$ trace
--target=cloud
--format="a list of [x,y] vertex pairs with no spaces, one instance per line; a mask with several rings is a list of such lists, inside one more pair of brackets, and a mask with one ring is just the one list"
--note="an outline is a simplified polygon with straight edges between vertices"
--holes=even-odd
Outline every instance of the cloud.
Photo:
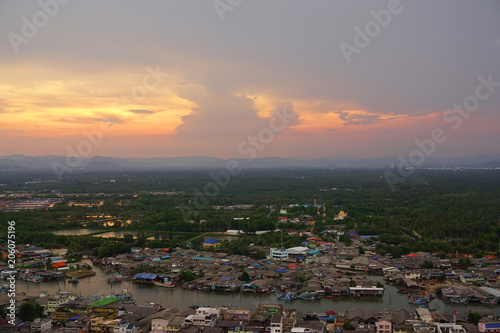
[[337,129],[333,128],[330,128],[326,129],[326,131],[337,131]]
[[7,113],[7,110],[5,108],[6,104],[3,99],[0,99],[0,113]]
[[372,114],[364,112],[363,113],[358,111],[353,112],[345,111],[340,111],[336,113],[338,114],[340,119],[344,121],[344,126],[359,125],[367,125],[379,123],[384,123],[403,118],[405,116],[384,116],[377,114]]
[[98,123],[106,123],[107,125],[120,124],[124,123],[125,122],[122,118],[115,116],[107,116],[85,117],[79,116],[81,117],[61,118],[54,120],[56,121],[66,123],[83,123],[87,124]]
[[130,112],[136,114],[154,114],[158,111],[144,110],[140,110],[141,109],[137,110],[127,110]]

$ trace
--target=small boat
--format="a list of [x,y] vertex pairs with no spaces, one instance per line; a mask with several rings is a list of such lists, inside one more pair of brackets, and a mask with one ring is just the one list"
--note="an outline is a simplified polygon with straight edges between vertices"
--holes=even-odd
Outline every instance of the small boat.
[[479,301],[483,304],[497,304],[497,300],[493,298],[483,298]]
[[283,294],[276,293],[278,300],[282,300],[289,301],[295,300],[297,298],[294,293],[290,292],[287,292],[285,295],[281,295]]
[[196,289],[196,285],[187,283],[183,283],[185,284],[182,284],[182,288],[190,290],[194,290]]
[[153,280],[154,285],[160,286],[163,287],[172,288],[176,286],[175,282],[170,278],[162,276],[157,276],[155,280]]
[[72,277],[68,282],[73,283],[78,283],[78,277],[76,276]]
[[313,293],[304,293],[306,294],[302,294],[300,297],[301,300],[314,300],[316,299],[316,295]]
[[463,297],[454,297],[450,298],[450,300],[452,303],[461,304],[468,304],[468,299]]
[[408,298],[409,303],[411,304],[415,304],[420,305],[425,304],[430,302],[430,297],[425,293],[416,293],[414,294],[410,294]]

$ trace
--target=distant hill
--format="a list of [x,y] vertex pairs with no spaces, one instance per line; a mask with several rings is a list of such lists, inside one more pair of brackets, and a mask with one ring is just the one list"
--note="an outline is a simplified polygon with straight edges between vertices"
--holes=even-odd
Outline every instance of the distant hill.
[[[0,171],[40,171],[53,169],[53,164],[65,166],[71,166],[72,170],[91,171],[107,171],[183,169],[225,168],[229,160],[205,156],[170,157],[166,158],[120,158],[100,156],[84,159],[72,159],[68,161],[66,157],[50,155],[42,156],[26,156],[18,154],[14,155],[0,156]],[[347,155],[338,155],[314,159],[295,159],[275,157],[262,157],[249,161],[245,159],[234,159],[241,167],[250,168],[381,168],[397,167],[400,163],[397,156],[391,156],[364,158],[359,158]],[[470,167],[491,168],[500,167],[500,155],[476,155],[476,156],[452,158],[429,157],[422,166],[427,167]]]

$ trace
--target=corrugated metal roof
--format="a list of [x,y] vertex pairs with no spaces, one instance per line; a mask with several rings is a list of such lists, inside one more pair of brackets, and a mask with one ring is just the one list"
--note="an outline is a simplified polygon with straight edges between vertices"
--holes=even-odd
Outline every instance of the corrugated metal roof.
[[499,291],[496,289],[495,289],[488,287],[481,287],[479,288],[496,297],[500,297],[500,291]]
[[139,273],[133,278],[138,279],[149,279],[153,280],[158,276],[157,274],[145,273]]

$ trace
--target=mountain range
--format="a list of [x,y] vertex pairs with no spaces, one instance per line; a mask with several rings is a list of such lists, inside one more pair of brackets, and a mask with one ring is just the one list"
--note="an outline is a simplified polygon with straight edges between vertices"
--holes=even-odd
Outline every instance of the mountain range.
[[[55,166],[62,168],[92,172],[105,171],[135,171],[148,170],[225,168],[231,160],[204,156],[171,157],[163,158],[123,158],[99,156],[88,158],[70,159],[65,156],[48,155],[42,156],[28,156],[15,154],[15,155],[0,156],[0,171],[36,171],[53,170]],[[391,156],[360,158],[348,155],[334,155],[334,156],[312,159],[299,159],[275,157],[264,157],[251,160],[241,159],[231,159],[237,162],[239,166],[246,168],[384,168],[397,167],[401,164],[399,156]],[[474,155],[476,156],[450,158],[442,157],[427,157],[421,167],[462,167],[495,168],[500,167],[500,155]],[[408,160],[408,156],[404,156],[404,160]]]

